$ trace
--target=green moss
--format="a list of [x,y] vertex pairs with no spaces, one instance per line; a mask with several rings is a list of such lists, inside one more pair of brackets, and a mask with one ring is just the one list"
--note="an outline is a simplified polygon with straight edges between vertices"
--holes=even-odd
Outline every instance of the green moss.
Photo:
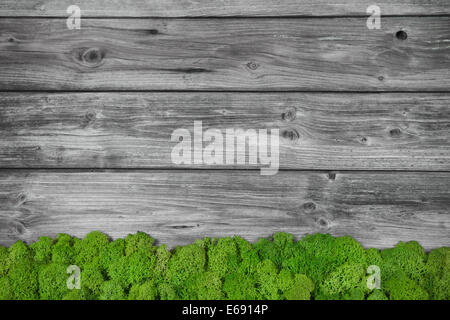
[[426,255],[422,247],[416,242],[409,242],[407,243],[401,242],[394,247],[395,248],[386,249],[381,252],[382,260],[383,258],[382,270],[386,276],[385,279],[387,280],[391,277],[397,276],[400,273],[404,273],[410,278],[418,282],[423,278],[426,272],[425,263]]
[[434,300],[450,300],[450,271],[447,271],[445,274],[440,277],[435,277],[433,278],[431,287],[429,288],[430,298]]
[[169,262],[167,269],[166,276],[167,281],[171,284],[176,287],[182,287],[185,282],[205,271],[206,258],[205,249],[195,244],[191,244],[183,247],[177,247],[172,257]]
[[92,262],[85,265],[81,271],[81,285],[83,289],[88,289],[84,292],[89,292],[89,296],[98,297],[101,293],[101,288],[103,283],[105,279],[101,271],[100,264],[97,262]]
[[366,254],[363,247],[355,240],[349,236],[342,236],[344,237],[339,237],[335,239],[331,253],[333,257],[339,265],[346,264],[359,264],[365,267],[366,263]]
[[37,272],[36,268],[39,266],[33,264],[32,253],[28,246],[23,241],[18,241],[10,247],[8,251],[8,256],[7,260],[8,272],[7,276],[12,290],[14,299],[23,300],[33,300],[38,299],[38,285]]
[[128,298],[130,300],[154,300],[157,298],[158,294],[157,287],[156,287],[154,282],[150,281],[148,281],[142,284],[136,284],[131,287]]
[[99,258],[103,270],[109,271],[110,267],[118,260],[125,256],[125,239],[118,239],[111,242],[104,246],[100,250]]
[[179,297],[176,292],[175,288],[171,285],[165,282],[158,284],[158,290],[159,296],[161,300],[177,300],[180,298]]
[[361,286],[365,276],[365,270],[361,264],[348,263],[338,267],[335,271],[331,272],[324,280],[320,285],[320,289],[323,294],[331,297],[336,295],[341,296],[348,293],[354,289],[357,289]]
[[145,281],[152,279],[154,270],[155,260],[156,262],[156,257],[153,253],[153,251],[140,250],[135,252],[128,257],[128,263],[129,269],[128,267],[129,277],[129,283],[134,284],[139,284]]
[[403,274],[397,274],[387,281],[386,285],[386,289],[388,293],[390,300],[427,300],[429,297],[428,293],[414,281],[409,278]]
[[39,299],[38,288],[38,273],[31,264],[27,263],[18,264],[13,267],[11,267],[8,273],[9,282],[11,286],[13,293],[14,299],[21,300],[35,300]]
[[31,248],[32,255],[35,261],[46,264],[50,262],[51,261],[52,247],[52,239],[48,237],[40,237],[38,241],[30,245],[30,250]]
[[72,237],[66,234],[59,234],[55,240],[55,242],[52,248],[52,262],[58,264],[69,265],[73,264],[76,254],[76,252],[73,246],[75,241]]
[[429,253],[425,268],[426,268],[426,276],[421,282],[430,294],[430,298],[436,300],[450,300],[450,247],[444,247],[437,249],[433,250]]
[[[165,245],[155,246],[153,238],[142,232],[109,242],[107,236],[99,232],[91,232],[82,240],[61,233],[54,239],[43,237],[29,246],[20,240],[8,248],[0,247],[0,299],[115,300],[128,299],[134,300],[213,299],[253,300],[270,299],[307,300],[335,299],[356,300],[450,299],[450,248],[445,247],[436,249],[427,254],[417,242],[401,242],[393,248],[380,251],[374,248],[366,249],[349,236],[334,238],[327,234],[308,235],[297,241],[288,233],[277,233],[270,239],[260,239],[253,245],[239,236],[217,239],[205,238],[188,245],[169,250]],[[81,270],[81,289],[69,290],[66,285],[70,275],[66,272],[68,265],[78,265]],[[367,268],[371,265],[380,266],[381,288],[371,291],[367,286]]]
[[281,270],[278,277],[279,279],[279,287],[282,292],[285,299],[290,300],[310,300],[312,291],[314,290],[314,284],[312,280],[305,275],[301,274],[293,274],[287,270]]
[[[296,273],[306,274],[309,277],[316,283],[321,283],[325,277],[339,265],[337,258],[333,256],[334,246],[335,239],[330,234],[314,234],[312,235],[307,235],[299,241],[296,247],[296,256],[295,263],[296,267],[290,269]],[[294,264],[292,261],[290,265]]]
[[127,287],[130,285],[129,268],[129,258],[124,256],[112,263],[108,270],[108,277],[118,283],[123,287]]
[[166,245],[163,245],[157,248],[155,256],[156,256],[156,258],[154,271],[154,275],[155,281],[159,283],[160,282],[164,280],[169,261],[171,257],[171,253],[168,249]]
[[239,256],[240,264],[238,268],[238,272],[244,275],[250,276],[254,276],[256,274],[258,266],[261,261],[256,250],[254,250],[251,244],[244,239],[237,236],[233,238],[234,243],[235,242],[239,252]]
[[224,282],[223,286],[223,290],[226,299],[233,300],[246,300],[244,299],[255,300],[260,299],[260,295],[257,289],[257,280],[253,276],[245,275],[238,273],[234,273],[226,276]]
[[104,234],[97,231],[95,231],[88,234],[80,241],[74,243],[74,247],[76,254],[75,260],[75,264],[81,267],[89,263],[90,263],[99,258],[102,248],[107,247],[109,243],[108,237]]
[[8,271],[9,267],[9,254],[8,249],[2,246],[0,246],[0,277],[6,275]]
[[29,264],[31,265],[33,258],[32,260],[32,255],[31,251],[27,245],[23,242],[22,241],[18,241],[10,247],[8,251],[9,255],[8,256],[8,262],[7,260],[8,269],[12,269],[18,266],[25,264]]
[[62,300],[89,300],[97,298],[93,296],[92,296],[90,292],[85,288],[80,288],[82,289],[73,289],[71,290],[63,296]]
[[209,247],[208,250],[208,269],[215,273],[218,277],[223,278],[226,274],[235,272],[238,268],[240,259],[238,255],[238,249],[233,239],[229,238],[223,238],[218,240],[216,244]]
[[45,266],[40,269],[38,278],[39,282],[39,293],[40,299],[45,300],[61,300],[68,292],[67,283],[68,275],[66,271],[67,267],[63,265],[55,264],[52,264]]
[[260,298],[260,296],[257,289],[256,290],[257,283],[256,279],[251,276],[245,276],[239,273],[233,273],[226,276],[223,285],[223,291],[225,295],[225,299],[234,300],[245,300],[243,299],[255,300]]
[[375,265],[379,267],[382,265],[383,261],[381,254],[379,250],[374,248],[370,248],[365,251],[366,258],[365,256],[366,264],[368,266]]
[[278,285],[278,271],[277,267],[273,261],[267,259],[260,263],[257,273],[258,279],[258,286],[260,295],[265,299],[274,300],[280,299],[280,295]]
[[367,297],[367,300],[388,300],[388,299],[382,290],[376,289]]
[[14,293],[9,280],[8,277],[4,276],[1,276],[0,279],[0,300],[12,300],[14,297]]
[[128,257],[129,256],[136,252],[140,250],[145,250],[151,252],[153,252],[157,249],[153,246],[154,240],[154,239],[142,232],[137,232],[136,234],[132,234],[128,235],[125,239],[125,253]]
[[188,295],[190,299],[211,300],[219,300],[224,298],[224,294],[222,290],[222,282],[220,277],[215,273],[211,271],[200,274],[197,278],[193,279],[189,287],[189,291]]
[[365,300],[365,291],[361,288],[352,288],[344,294],[343,294],[341,299],[344,300]]
[[99,298],[101,300],[122,300],[126,299],[125,293],[123,288],[122,287],[118,282],[111,280],[110,280],[103,283],[101,289],[101,294]]

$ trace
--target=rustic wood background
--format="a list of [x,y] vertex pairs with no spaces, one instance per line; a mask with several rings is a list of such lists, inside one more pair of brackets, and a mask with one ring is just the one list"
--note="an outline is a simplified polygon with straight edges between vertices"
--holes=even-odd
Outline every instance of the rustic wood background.
[[[68,0],[1,0],[0,13],[0,245],[9,245],[19,239],[29,242],[64,232],[81,237],[93,230],[101,230],[116,238],[141,230],[172,246],[191,242],[198,237],[240,235],[252,240],[283,230],[298,236],[315,232],[353,236],[365,246],[389,247],[400,241],[417,240],[427,249],[450,244],[450,3],[446,0],[376,0],[381,10],[381,30],[368,30],[366,8],[374,3],[362,0],[246,0],[178,0],[80,0],[76,3],[82,10],[81,30],[68,30],[66,24]],[[170,134],[177,128],[192,128],[193,120],[203,120],[203,128],[280,128],[280,172],[274,176],[261,176],[257,166],[172,165]],[[408,39],[398,39],[397,31],[405,31]]]

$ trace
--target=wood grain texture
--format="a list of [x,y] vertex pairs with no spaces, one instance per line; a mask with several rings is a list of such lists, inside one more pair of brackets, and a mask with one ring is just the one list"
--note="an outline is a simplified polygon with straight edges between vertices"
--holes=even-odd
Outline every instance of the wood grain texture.
[[[188,129],[193,137],[193,121],[203,121],[203,131],[213,128],[225,133],[227,128],[244,129],[266,129],[280,128],[280,167],[284,169],[299,169],[352,170],[357,169],[380,170],[450,170],[450,94],[396,94],[250,93],[72,93],[60,94],[38,93],[0,93],[0,168],[148,168],[212,168],[208,165],[177,165],[172,163],[171,151],[178,142],[171,142],[171,134],[178,128]],[[261,165],[214,165],[215,168],[257,168]]]
[[417,240],[427,249],[450,244],[450,217],[448,210],[450,203],[450,173],[399,173],[395,174],[373,173],[280,172],[276,177],[264,177],[255,172],[243,171],[131,171],[76,172],[1,170],[0,175],[0,245],[9,245],[17,240],[34,241],[40,236],[54,236],[61,231],[81,237],[93,230],[99,229],[115,238],[140,230],[149,233],[161,242],[171,246],[189,243],[198,238],[219,236],[240,235],[252,241],[259,237],[268,236],[277,231],[290,232],[299,237],[307,233],[326,232],[336,236],[352,235],[365,246],[390,247],[400,241]]
[[[447,17],[392,17],[383,19],[383,27],[379,30],[367,30],[365,18],[297,19],[175,19],[83,19],[82,30],[67,30],[65,19],[0,19],[0,90],[245,90],[262,91],[266,90],[389,91],[441,91],[450,88],[450,25]],[[396,33],[403,29],[408,35],[406,40],[396,39]]]
[[73,4],[77,4],[82,10],[83,16],[89,17],[96,16],[147,17],[192,17],[215,16],[319,16],[350,15],[365,16],[367,7],[374,4],[380,6],[382,15],[418,15],[449,14],[450,10],[447,0],[379,0],[375,1],[363,0],[285,0],[281,1],[275,0],[195,0],[123,0],[119,1],[101,0],[77,0],[76,2],[67,0],[1,0],[0,5],[0,16],[58,16],[63,17],[67,16],[66,8]]

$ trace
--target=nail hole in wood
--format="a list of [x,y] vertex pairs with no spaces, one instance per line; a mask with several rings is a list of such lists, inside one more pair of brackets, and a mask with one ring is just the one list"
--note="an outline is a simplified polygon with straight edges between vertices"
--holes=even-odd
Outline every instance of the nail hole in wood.
[[401,130],[397,128],[393,129],[392,128],[389,132],[390,136],[394,138],[399,137],[401,134]]
[[408,36],[406,32],[402,30],[398,31],[396,34],[396,38],[403,41],[404,40],[406,40]]
[[327,177],[329,178],[327,179],[334,180],[336,179],[336,174],[334,173],[328,173]]

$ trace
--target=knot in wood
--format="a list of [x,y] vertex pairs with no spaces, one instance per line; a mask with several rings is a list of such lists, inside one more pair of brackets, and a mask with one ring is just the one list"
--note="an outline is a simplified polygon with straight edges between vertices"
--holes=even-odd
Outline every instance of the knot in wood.
[[299,139],[300,138],[300,134],[294,129],[290,129],[292,130],[284,130],[282,133],[283,138],[293,141],[295,141]]
[[290,108],[290,109],[283,113],[282,112],[281,118],[282,116],[282,120],[287,121],[291,121],[295,120],[296,116],[296,109],[294,108]]
[[391,129],[389,132],[389,134],[392,138],[396,138],[400,136],[401,134],[401,130],[398,128],[393,128],[395,129]]
[[251,70],[256,70],[259,66],[259,64],[253,61],[252,61],[248,63],[247,62],[247,67]]
[[19,205],[23,203],[27,198],[25,194],[21,193],[20,193],[17,198],[18,202]]
[[84,128],[95,122],[96,118],[96,116],[95,112],[87,112],[84,116],[83,120],[82,121],[82,127]]
[[326,228],[328,227],[328,223],[327,220],[321,217],[317,219],[317,222],[320,228]]
[[312,212],[316,209],[316,205],[312,202],[306,202],[308,203],[304,203],[303,206],[304,211],[308,213]]
[[79,57],[78,57],[82,64],[89,67],[97,67],[101,65],[103,61],[105,55],[104,51],[98,48],[88,48],[80,50]]
[[86,120],[90,122],[92,122],[94,119],[95,121],[96,115],[94,112],[88,112],[85,116]]

